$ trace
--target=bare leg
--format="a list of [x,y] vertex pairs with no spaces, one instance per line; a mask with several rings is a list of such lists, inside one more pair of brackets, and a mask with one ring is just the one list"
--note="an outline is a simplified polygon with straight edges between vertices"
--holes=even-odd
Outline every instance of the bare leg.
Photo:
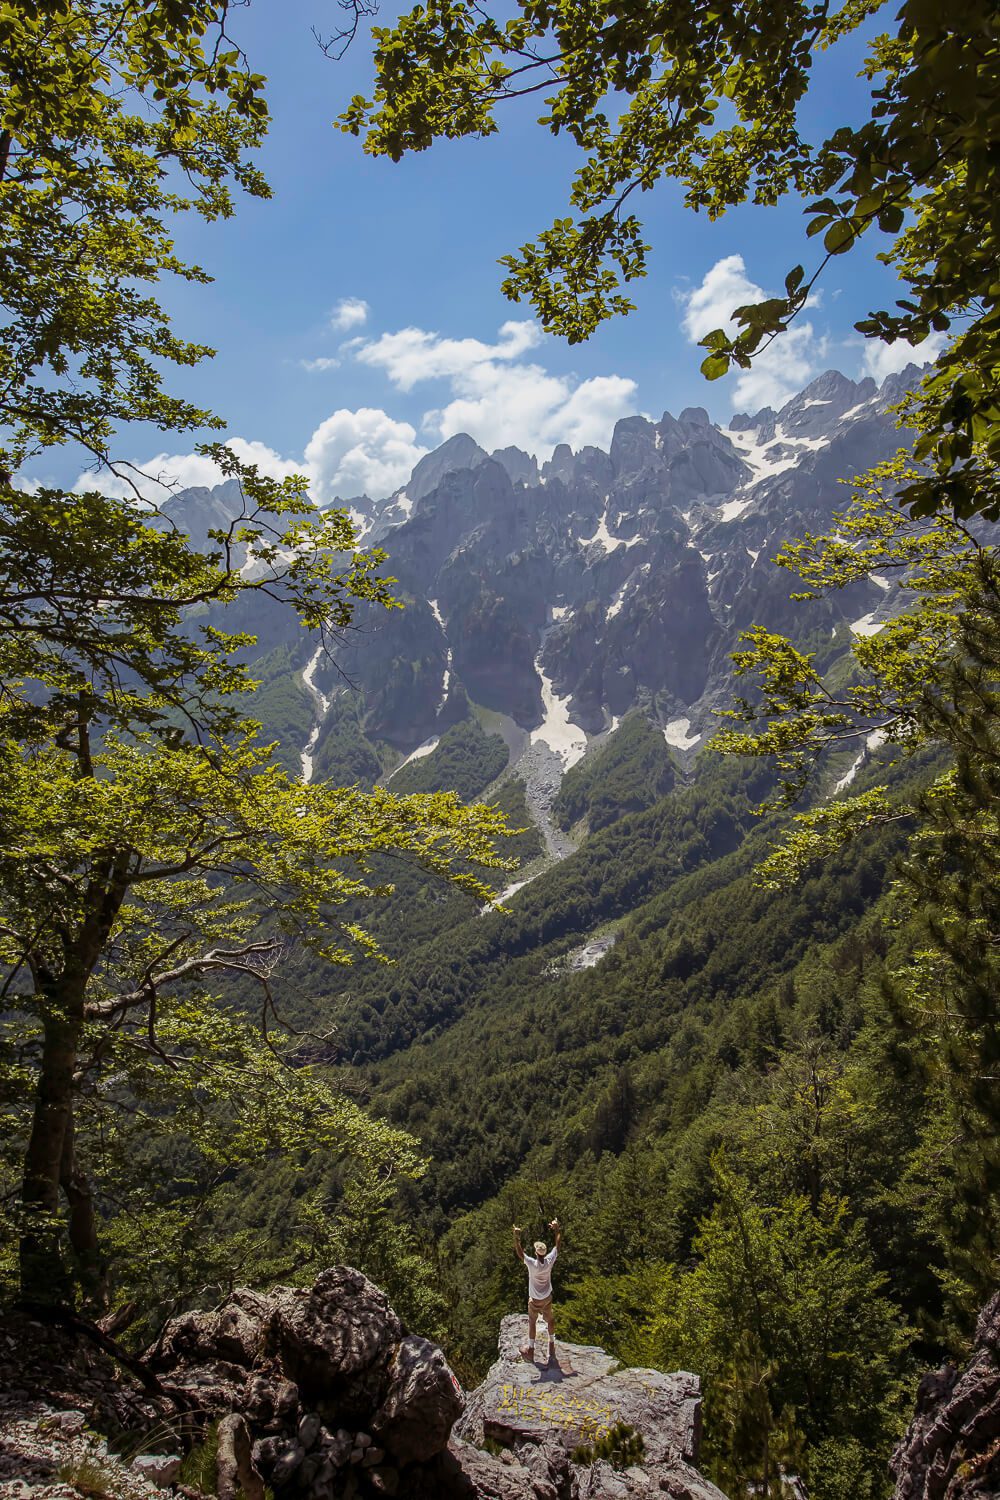
[[534,1355],[534,1344],[536,1331],[537,1313],[529,1307],[528,1316],[528,1343],[522,1346],[520,1351],[523,1358],[528,1359],[533,1359]]
[[549,1352],[548,1356],[550,1361],[555,1358],[554,1312],[551,1308],[545,1315],[549,1338]]

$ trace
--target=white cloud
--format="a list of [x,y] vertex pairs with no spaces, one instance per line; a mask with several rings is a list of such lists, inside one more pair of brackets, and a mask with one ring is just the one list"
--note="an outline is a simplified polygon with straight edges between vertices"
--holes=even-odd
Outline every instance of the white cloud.
[[386,497],[407,480],[413,467],[428,450],[417,444],[415,429],[408,423],[395,420],[384,411],[376,408],[361,408],[357,410],[340,409],[323,421],[313,434],[306,447],[303,470],[309,475],[311,497],[320,504],[327,504],[337,497],[351,497],[363,492],[374,498]]
[[438,378],[459,378],[496,361],[513,361],[541,342],[541,331],[533,321],[510,320],[502,325],[497,343],[491,345],[475,339],[448,339],[415,327],[409,327],[394,333],[387,333],[356,348],[356,356],[360,362],[383,369],[397,388],[409,392],[417,382]]
[[[364,408],[354,411],[342,408],[323,421],[309,439],[302,460],[286,459],[262,443],[233,437],[227,444],[242,461],[255,464],[261,472],[276,479],[302,473],[308,478],[311,497],[320,505],[366,492],[372,499],[387,496],[407,480],[415,464],[429,450],[417,443],[415,430],[409,423],[397,421],[380,409]],[[133,480],[142,498],[157,505],[173,492],[190,487],[213,487],[225,477],[215,463],[201,454],[159,455],[130,469],[123,469]],[[95,475],[85,471],[74,484],[76,492],[94,489],[113,497],[132,498],[136,492],[126,479],[112,474]]]
[[683,307],[682,327],[689,340],[696,344],[709,333],[721,327],[731,334],[737,329],[732,315],[736,307],[762,301],[766,296],[762,288],[749,280],[745,271],[745,264],[742,256],[735,254],[719,260],[706,274],[700,286],[687,293],[679,292],[676,297]]
[[317,358],[299,360],[301,367],[310,373],[324,373],[340,367],[341,361],[335,357],[315,357]]
[[812,324],[808,323],[796,323],[755,356],[750,370],[740,371],[733,388],[733,401],[738,409],[753,411],[767,405],[778,409],[827,366],[828,340],[824,337],[818,336]]
[[[198,453],[176,454],[161,453],[146,461],[120,466],[122,474],[82,472],[73,485],[75,493],[95,490],[111,497],[134,499],[136,493],[150,504],[160,504],[176,491],[192,487],[212,487],[221,483],[225,477],[217,464],[206,456]],[[242,462],[253,464],[266,476],[280,479],[302,471],[302,466],[281,457],[275,450],[257,441],[234,437],[225,443]]]
[[[419,441],[415,427],[377,407],[340,408],[323,420],[308,439],[302,460],[286,459],[265,445],[234,438],[229,443],[235,452],[277,477],[296,472],[306,475],[313,499],[321,505],[366,493],[373,499],[383,499],[406,482],[414,466],[434,445],[463,430],[488,450],[514,444],[545,460],[562,441],[578,449],[591,443],[608,447],[616,420],[636,410],[636,382],[613,374],[584,379],[554,374],[522,357],[542,342],[542,333],[533,321],[504,322],[494,342],[449,338],[415,327],[369,339],[353,337],[339,351],[385,374],[393,386],[406,393],[421,382],[442,382],[444,401],[434,409],[424,411],[421,425],[426,441]],[[159,502],[173,489],[217,484],[221,477],[215,464],[196,454],[160,454],[142,465],[144,495]],[[97,487],[113,495],[128,496],[131,488],[118,478],[81,475],[76,488]],[[334,367],[335,359],[318,358],[300,362],[314,374]]]
[[340,300],[335,306],[330,315],[330,327],[335,331],[344,331],[363,326],[367,321],[370,311],[369,304],[362,299],[355,297],[347,297]]
[[503,324],[494,344],[475,339],[451,339],[413,326],[354,346],[354,355],[361,363],[384,370],[397,389],[409,391],[420,382],[438,380],[447,382],[452,400],[425,413],[422,424],[429,437],[438,442],[464,430],[488,450],[513,444],[546,459],[558,443],[567,442],[576,448],[589,444],[609,444],[615,421],[635,409],[636,384],[619,376],[598,376],[579,382],[570,377],[553,375],[536,363],[522,361],[522,355],[542,343],[542,334],[536,322],[511,320]]
[[862,373],[873,377],[880,383],[889,375],[899,373],[910,364],[921,365],[932,362],[936,359],[945,343],[945,334],[933,333],[919,345],[913,346],[903,340],[890,344],[874,339],[866,340],[862,362]]
[[[737,408],[755,410],[766,405],[778,408],[823,369],[828,349],[827,339],[817,334],[813,324],[796,322],[754,357],[751,369],[737,373],[732,391],[733,400]],[[699,286],[690,291],[676,293],[682,309],[682,328],[691,343],[697,343],[715,328],[724,328],[730,335],[737,330],[732,315],[737,307],[764,301],[768,294],[748,277],[742,255],[734,254],[721,259],[709,269]],[[818,306],[818,299],[811,299],[807,305]]]

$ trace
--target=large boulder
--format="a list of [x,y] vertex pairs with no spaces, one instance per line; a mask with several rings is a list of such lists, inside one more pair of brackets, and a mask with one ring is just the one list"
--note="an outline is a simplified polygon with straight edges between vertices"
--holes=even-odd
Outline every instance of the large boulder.
[[411,1334],[395,1346],[389,1365],[389,1390],[372,1424],[372,1433],[401,1464],[426,1461],[445,1447],[454,1424],[464,1409],[464,1398],[459,1384],[440,1349],[425,1338]]
[[595,1443],[620,1422],[641,1433],[647,1462],[660,1462],[676,1457],[696,1462],[701,1432],[699,1377],[684,1371],[668,1374],[649,1369],[619,1369],[615,1360],[600,1348],[557,1342],[558,1361],[543,1367],[523,1361],[519,1351],[527,1336],[526,1314],[506,1316],[501,1323],[498,1358],[468,1404],[467,1413],[456,1429],[460,1435],[479,1442],[489,1439],[507,1444],[556,1432],[573,1448]]
[[340,1265],[322,1272],[310,1289],[277,1287],[270,1297],[273,1305],[273,1342],[286,1373],[308,1395],[327,1402],[340,1398],[355,1404],[365,1390],[372,1397],[384,1387],[390,1354],[404,1335],[404,1328],[384,1293],[357,1270]]
[[155,1370],[173,1369],[179,1364],[200,1364],[217,1360],[244,1366],[251,1366],[261,1353],[274,1308],[267,1297],[248,1288],[237,1288],[217,1309],[206,1311],[191,1311],[169,1321],[154,1346],[147,1354],[147,1361]]
[[1000,1293],[996,1293],[980,1314],[972,1357],[963,1371],[950,1366],[924,1376],[918,1391],[916,1414],[890,1462],[896,1481],[893,1500],[991,1500],[1000,1494]]
[[[497,1358],[480,1387],[468,1397],[465,1415],[456,1423],[452,1447],[469,1473],[468,1454],[456,1443],[499,1443],[509,1450],[493,1469],[477,1457],[472,1467],[485,1495],[519,1498],[526,1483],[534,1500],[621,1500],[657,1492],[682,1500],[725,1500],[720,1491],[695,1469],[701,1436],[700,1385],[698,1377],[687,1372],[666,1373],[650,1369],[619,1369],[615,1360],[600,1348],[557,1342],[557,1359],[545,1365],[525,1361],[519,1353],[527,1334],[527,1317],[519,1313],[502,1319]],[[607,1459],[599,1455],[601,1443],[618,1428],[626,1433],[622,1448]]]
[[[148,1356],[167,1388],[180,1392],[206,1416],[223,1416],[220,1431],[239,1433],[240,1443],[220,1444],[220,1478],[233,1489],[232,1475],[241,1467],[282,1500],[334,1500],[335,1496],[403,1495],[444,1493],[432,1462],[445,1455],[452,1425],[464,1406],[461,1388],[439,1347],[407,1332],[383,1292],[356,1269],[339,1265],[322,1272],[310,1288],[276,1287],[265,1295],[239,1288],[213,1311],[189,1313],[170,1322]],[[461,1469],[449,1458],[446,1468],[460,1479]]]

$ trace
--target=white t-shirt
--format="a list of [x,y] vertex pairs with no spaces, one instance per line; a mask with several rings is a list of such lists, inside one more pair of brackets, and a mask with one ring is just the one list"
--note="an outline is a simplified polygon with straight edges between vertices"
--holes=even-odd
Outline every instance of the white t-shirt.
[[558,1253],[558,1248],[554,1246],[543,1259],[538,1259],[525,1253],[524,1263],[528,1272],[529,1284],[529,1298],[537,1301],[544,1300],[552,1295],[551,1269]]

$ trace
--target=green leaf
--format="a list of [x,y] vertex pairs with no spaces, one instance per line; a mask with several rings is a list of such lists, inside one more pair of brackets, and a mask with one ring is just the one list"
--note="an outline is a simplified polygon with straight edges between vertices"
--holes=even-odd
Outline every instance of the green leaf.
[[701,372],[708,380],[713,381],[723,376],[728,372],[730,363],[729,357],[725,355],[713,354],[705,358],[701,363],[700,368]]
[[831,254],[836,255],[844,252],[852,246],[856,235],[854,222],[850,220],[837,220],[831,226],[824,237],[824,248]]

